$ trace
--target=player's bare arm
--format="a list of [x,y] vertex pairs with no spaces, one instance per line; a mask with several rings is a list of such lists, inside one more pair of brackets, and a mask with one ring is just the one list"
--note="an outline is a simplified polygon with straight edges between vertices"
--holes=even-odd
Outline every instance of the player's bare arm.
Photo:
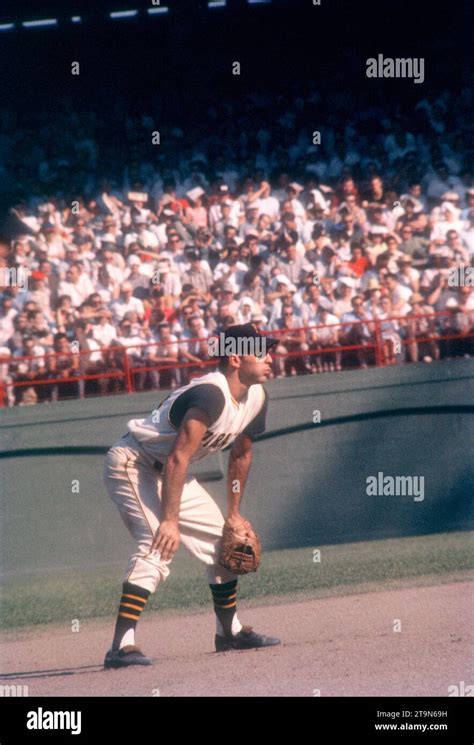
[[252,438],[242,433],[235,439],[230,453],[227,477],[227,522],[236,528],[241,522],[246,522],[240,513],[240,506],[252,461]]
[[210,423],[209,417],[203,410],[193,407],[186,414],[180,427],[173,447],[168,457],[163,477],[162,492],[162,518],[150,549],[160,551],[162,560],[166,561],[172,558],[179,546],[180,538],[178,524],[181,496],[191,457],[196,451]]

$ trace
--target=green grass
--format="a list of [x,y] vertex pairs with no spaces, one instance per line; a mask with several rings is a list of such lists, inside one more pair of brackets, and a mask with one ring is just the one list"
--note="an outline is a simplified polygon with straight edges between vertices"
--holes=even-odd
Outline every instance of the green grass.
[[[442,581],[447,575],[459,576],[474,568],[473,532],[458,532],[326,546],[321,547],[321,563],[313,562],[313,547],[266,552],[259,571],[242,579],[239,584],[239,599],[264,603],[269,601],[345,593],[350,594],[354,587],[374,582],[379,587],[401,580],[409,582],[428,577]],[[0,629],[11,629],[53,622],[113,616],[116,612],[125,566],[71,571],[58,571],[45,576],[39,573],[4,580],[0,605]],[[172,564],[170,577],[150,600],[148,609],[183,609],[194,611],[210,607],[210,595],[201,564],[185,555],[178,555]]]

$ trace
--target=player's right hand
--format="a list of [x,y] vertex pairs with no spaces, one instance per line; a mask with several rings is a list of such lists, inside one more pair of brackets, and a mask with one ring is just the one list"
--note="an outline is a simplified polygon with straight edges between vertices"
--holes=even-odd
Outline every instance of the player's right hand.
[[156,533],[151,547],[151,551],[157,551],[160,553],[162,561],[166,561],[170,560],[179,547],[180,541],[180,534],[178,524],[173,521],[168,521],[162,521]]

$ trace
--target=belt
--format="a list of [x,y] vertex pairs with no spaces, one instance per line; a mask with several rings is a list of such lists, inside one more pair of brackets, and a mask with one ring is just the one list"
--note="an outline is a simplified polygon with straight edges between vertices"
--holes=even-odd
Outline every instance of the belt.
[[[153,467],[161,473],[162,472],[164,468],[164,464],[161,462],[157,460],[155,460],[153,464]],[[129,436],[136,440],[133,435],[129,430],[123,437],[129,437]],[[138,441],[136,441],[139,445]]]

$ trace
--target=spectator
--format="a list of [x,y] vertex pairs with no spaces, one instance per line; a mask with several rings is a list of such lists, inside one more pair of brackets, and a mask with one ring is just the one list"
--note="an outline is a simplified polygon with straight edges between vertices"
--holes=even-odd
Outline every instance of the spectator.
[[[178,337],[171,333],[171,324],[167,321],[161,321],[158,325],[156,335],[153,337],[157,344],[147,347],[146,352],[146,360],[148,365],[169,366],[178,364],[179,358]],[[149,374],[152,389],[176,387],[178,383],[177,370],[171,368],[159,370],[151,370]]]
[[337,351],[328,352],[323,350],[339,347],[340,325],[339,318],[330,312],[330,304],[325,302],[324,304],[320,304],[315,320],[316,328],[312,329],[309,334],[309,349],[318,351],[317,355],[310,358],[312,362],[311,369],[319,373],[337,370],[341,370],[341,353]]
[[382,349],[384,364],[391,365],[396,364],[403,357],[402,352],[401,327],[399,321],[392,319],[395,314],[389,296],[381,297],[380,304],[380,311],[378,314],[378,318],[381,322],[379,326],[381,336],[383,344]]
[[190,263],[189,269],[184,272],[182,276],[182,284],[189,284],[194,288],[204,293],[208,300],[210,297],[210,289],[213,283],[213,278],[211,272],[207,267],[203,266],[201,261],[202,257],[200,250],[195,249],[191,249],[186,252],[186,256]]
[[132,323],[127,319],[123,319],[118,326],[118,332],[113,344],[125,347],[125,359],[118,350],[115,355],[118,361],[119,367],[126,371],[125,364],[129,364],[133,377],[134,387],[138,390],[144,390],[145,374],[141,371],[135,371],[134,368],[141,368],[143,361],[142,352],[142,348],[145,342],[141,336],[137,335],[132,335]]
[[364,298],[360,295],[356,295],[351,299],[352,311],[343,315],[342,318],[343,323],[353,322],[353,324],[344,326],[342,333],[343,337],[343,343],[352,346],[358,346],[362,348],[356,350],[356,356],[358,364],[361,368],[366,368],[371,357],[369,352],[365,348],[373,341],[374,327],[373,323],[365,323],[362,321],[370,321],[373,317],[370,313],[363,308]]
[[285,358],[277,357],[275,361],[275,365],[276,377],[283,377],[283,373],[287,375],[305,374],[311,370],[307,365],[305,358],[301,353],[308,350],[309,346],[306,340],[305,332],[298,320],[295,318],[290,304],[285,304],[283,308],[281,318],[277,319],[272,325],[272,330],[276,331],[279,341],[275,349],[276,354],[281,355],[289,355]]
[[[80,368],[83,375],[89,376],[102,375],[105,371],[106,367],[104,358],[101,351],[102,345],[94,338],[94,327],[92,323],[82,320],[75,322],[75,333],[76,339],[79,343],[80,352],[90,352],[90,354],[80,354]],[[107,379],[102,377],[83,380],[84,384],[83,392],[85,396],[105,394],[107,391]]]
[[435,331],[435,325],[432,308],[424,303],[422,295],[418,293],[414,293],[411,297],[410,302],[411,310],[406,318],[407,349],[410,361],[415,362],[419,361],[420,357],[426,362],[431,362],[435,359],[439,359],[439,348],[437,342],[432,337]]
[[181,344],[179,345],[180,355],[184,362],[191,362],[196,363],[192,366],[188,367],[183,371],[188,382],[194,375],[203,374],[204,364],[204,360],[209,359],[207,338],[208,340],[209,332],[205,329],[203,320],[200,316],[192,314],[187,321],[187,327],[181,335]]
[[186,195],[190,202],[190,206],[186,208],[185,213],[187,220],[196,228],[202,228],[207,229],[208,225],[208,215],[207,210],[203,205],[203,197],[206,192],[199,186],[188,191]]
[[94,288],[92,282],[83,271],[83,265],[79,262],[74,262],[66,273],[66,279],[58,284],[58,293],[61,295],[68,295],[71,299],[72,305],[76,308],[82,304],[90,294],[94,293]]
[[145,313],[143,304],[141,300],[133,296],[133,286],[129,281],[122,283],[120,290],[120,295],[118,300],[112,303],[111,308],[114,319],[117,322],[122,321],[128,311],[136,311],[140,319],[143,319]]
[[98,323],[94,325],[92,333],[94,340],[98,343],[101,348],[105,348],[111,346],[116,336],[116,330],[114,325],[110,322],[112,319],[112,313],[105,309],[99,312],[99,318]]

